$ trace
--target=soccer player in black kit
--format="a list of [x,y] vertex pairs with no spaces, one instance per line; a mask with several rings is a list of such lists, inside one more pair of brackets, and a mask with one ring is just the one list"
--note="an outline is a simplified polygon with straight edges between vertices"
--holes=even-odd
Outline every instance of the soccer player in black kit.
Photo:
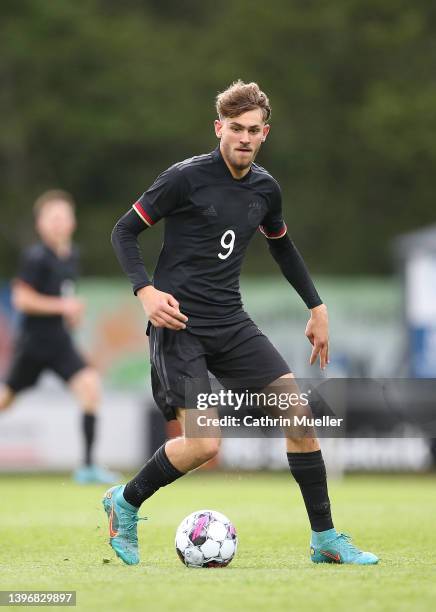
[[[258,228],[265,236],[270,251],[285,277],[299,294],[311,313],[305,334],[313,345],[310,364],[319,358],[322,369],[328,364],[328,311],[318,295],[301,256],[290,239],[282,216],[281,193],[278,183],[266,170],[253,162],[269,131],[270,108],[268,98],[256,84],[237,81],[217,96],[215,130],[220,144],[214,151],[177,163],[161,174],[125,215],[117,222],[112,235],[112,243],[122,267],[129,278],[149,320],[153,397],[167,420],[177,419],[181,425],[183,436],[166,442],[131,481],[108,490],[102,502],[109,519],[110,544],[126,565],[139,563],[137,532],[138,507],[156,492],[214,457],[219,449],[220,437],[189,437],[185,435],[188,411],[194,407],[185,405],[184,382],[190,379],[207,379],[208,370],[217,379],[257,380],[263,388],[280,381],[281,391],[295,391],[295,384],[288,365],[243,309],[239,288],[240,269],[248,243]],[[325,468],[318,440],[314,437],[286,436],[287,456],[291,473],[300,487],[312,530],[310,550],[312,562],[375,564],[379,558],[355,548],[349,537],[335,530],[332,521]],[[138,245],[138,235],[162,219],[166,220],[164,241],[152,282],[148,277]]]
[[70,331],[79,324],[84,311],[84,303],[74,296],[74,284],[78,271],[78,250],[71,241],[76,225],[74,200],[71,195],[61,190],[51,190],[41,195],[36,201],[34,207],[36,228],[41,241],[31,246],[23,255],[18,275],[13,284],[12,299],[16,309],[23,314],[12,364],[6,380],[0,391],[0,413],[12,404],[16,394],[35,385],[40,374],[45,370],[52,370],[67,383],[78,401],[83,412],[82,429],[84,444],[84,463],[74,474],[76,481],[84,484],[93,482],[110,484],[119,479],[117,475],[93,463],[93,451],[97,413],[100,400],[100,381],[97,371],[87,364],[74,345]]

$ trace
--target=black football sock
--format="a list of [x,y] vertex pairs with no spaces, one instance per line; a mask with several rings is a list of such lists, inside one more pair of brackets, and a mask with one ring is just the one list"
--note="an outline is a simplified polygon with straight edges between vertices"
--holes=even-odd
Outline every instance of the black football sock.
[[169,484],[184,475],[171,464],[166,454],[164,444],[154,454],[135,477],[126,484],[123,494],[126,501],[135,507],[139,507],[144,501],[150,497],[160,488]]
[[312,530],[316,532],[326,531],[333,528],[327,485],[327,479],[325,466],[321,450],[304,453],[287,453],[288,462],[292,474],[300,487],[307,511]]
[[95,435],[95,430],[96,418],[95,414],[83,413],[83,432],[85,443],[85,465],[90,466],[92,463],[92,452],[94,443]]

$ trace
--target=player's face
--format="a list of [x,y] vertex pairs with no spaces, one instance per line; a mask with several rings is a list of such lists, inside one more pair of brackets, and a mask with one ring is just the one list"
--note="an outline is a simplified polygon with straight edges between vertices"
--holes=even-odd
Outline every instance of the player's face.
[[238,116],[215,121],[215,131],[217,136],[220,140],[220,150],[226,162],[236,174],[246,173],[254,160],[261,145],[265,140],[269,132],[270,126],[264,123],[262,111],[258,108],[244,113]]
[[39,215],[36,222],[36,228],[42,239],[51,242],[56,241],[68,241],[71,237],[76,227],[76,223],[74,211],[68,203],[62,200],[55,200],[44,206]]

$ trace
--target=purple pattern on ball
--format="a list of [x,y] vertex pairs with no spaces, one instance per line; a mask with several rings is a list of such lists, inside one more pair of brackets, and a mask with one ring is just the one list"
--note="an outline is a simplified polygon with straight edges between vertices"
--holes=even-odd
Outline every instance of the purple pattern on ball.
[[190,535],[190,539],[194,542],[196,539],[201,533],[203,529],[208,522],[209,521],[209,517],[207,515],[203,515],[199,517],[198,521]]

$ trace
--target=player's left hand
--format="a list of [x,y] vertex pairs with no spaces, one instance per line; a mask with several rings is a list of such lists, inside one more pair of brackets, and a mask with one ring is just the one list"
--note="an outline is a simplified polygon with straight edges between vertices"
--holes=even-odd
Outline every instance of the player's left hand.
[[327,307],[323,304],[312,309],[311,310],[311,317],[306,327],[305,334],[311,343],[313,347],[310,359],[310,365],[314,365],[319,355],[320,365],[321,369],[325,369],[329,362],[329,342],[328,319]]

